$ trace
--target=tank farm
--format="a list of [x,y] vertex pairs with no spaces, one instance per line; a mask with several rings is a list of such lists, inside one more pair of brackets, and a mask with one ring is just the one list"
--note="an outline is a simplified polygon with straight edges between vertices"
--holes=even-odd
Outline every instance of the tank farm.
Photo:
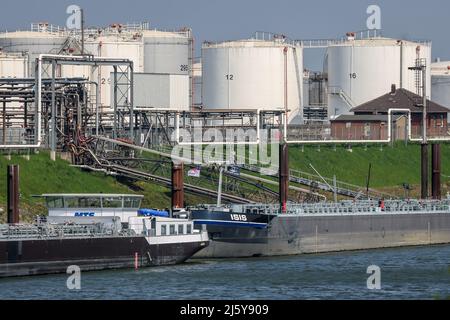
[[[195,43],[192,29],[163,30],[155,28],[146,22],[82,28],[74,30],[43,22],[32,24],[30,30],[0,32],[0,151],[6,155],[21,154],[33,161],[33,154],[47,150],[52,161],[62,157],[80,170],[111,176],[124,183],[147,182],[170,190],[170,218],[192,221],[197,233],[208,233],[209,245],[191,250],[195,258],[226,258],[292,255],[296,254],[450,243],[450,198],[442,193],[442,146],[449,142],[448,115],[450,111],[449,80],[450,62],[432,60],[432,42],[385,37],[379,30],[346,33],[342,38],[316,40],[291,38],[282,34],[258,32],[244,39]],[[293,159],[288,152],[312,146],[340,147],[351,151],[351,146],[391,146],[401,142],[420,145],[420,200],[397,196],[370,187],[370,167],[366,186],[357,186],[321,175],[312,163],[313,174],[292,169]],[[10,180],[6,213],[8,224],[20,224],[17,182]],[[323,70],[309,70],[304,58],[309,49],[323,52]],[[187,203],[185,194],[197,197],[208,203]],[[17,172],[7,176],[16,180]]]

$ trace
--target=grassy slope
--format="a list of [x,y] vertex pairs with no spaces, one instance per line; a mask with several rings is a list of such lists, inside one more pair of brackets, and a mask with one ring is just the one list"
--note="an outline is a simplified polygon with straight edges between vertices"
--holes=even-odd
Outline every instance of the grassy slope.
[[[312,173],[314,172],[309,165],[311,162],[320,174],[326,177],[332,177],[335,173],[338,180],[362,186],[366,185],[366,179],[368,171],[369,163],[372,163],[371,178],[371,187],[375,188],[401,186],[404,182],[414,185],[420,184],[420,145],[410,145],[406,147],[402,144],[398,144],[393,147],[383,146],[382,152],[380,146],[369,146],[366,148],[362,146],[352,148],[352,152],[347,151],[345,148],[337,148],[336,151],[331,147],[326,147],[322,146],[319,151],[318,147],[305,147],[303,153],[301,147],[295,146],[291,146],[289,151],[291,168]],[[450,144],[445,144],[441,146],[442,158],[442,174],[450,176]]]
[[[4,156],[0,156],[0,207],[5,207],[6,201],[6,168],[8,164],[20,164],[20,172],[21,208],[32,214],[46,212],[40,199],[31,196],[45,193],[95,193],[99,192],[108,193],[139,193],[145,196],[143,206],[147,207],[164,208],[170,206],[170,190],[164,187],[149,183],[137,182],[130,187],[100,173],[89,173],[70,166],[67,162],[58,159],[56,162],[50,161],[48,153],[43,152],[32,156],[30,161],[20,156],[13,156],[10,161]],[[417,186],[420,182],[420,145],[410,145],[406,147],[402,144],[398,144],[394,147],[383,146],[381,151],[380,146],[354,147],[351,153],[342,147],[335,148],[322,146],[319,152],[317,147],[305,147],[303,153],[301,147],[291,146],[289,151],[291,168],[314,173],[310,166],[310,162],[324,177],[332,177],[335,173],[338,180],[362,186],[365,185],[369,163],[372,163],[371,187],[383,189],[398,188],[405,182]],[[442,148],[442,174],[450,177],[450,144],[444,144]],[[186,201],[189,205],[201,202],[211,202],[211,200],[193,196],[186,194]],[[444,177],[443,182],[449,187],[450,179]],[[0,221],[4,221],[4,212],[0,217]]]
[[[22,212],[27,212],[29,216],[24,219],[30,219],[35,214],[40,213],[44,213],[45,209],[42,203],[42,199],[33,197],[33,195],[48,193],[136,193],[144,195],[143,207],[165,208],[170,206],[170,190],[162,186],[141,182],[136,182],[131,190],[127,185],[118,182],[112,177],[108,177],[101,173],[93,173],[85,172],[70,166],[68,162],[59,159],[54,162],[49,159],[49,155],[45,152],[41,152],[40,154],[32,155],[30,161],[20,156],[12,156],[11,161],[1,154],[0,159],[0,208],[5,209],[6,203],[6,173],[8,164],[20,164],[20,180],[21,206]],[[204,200],[204,199],[187,195],[185,200],[190,204]],[[5,220],[4,212],[0,214],[0,222]]]
[[[55,162],[51,161],[47,152],[42,152],[38,154],[32,155],[30,161],[21,156],[12,156],[10,161],[4,156],[0,154],[0,208],[6,209],[6,169],[8,164],[16,164],[20,165],[20,191],[21,213],[26,212],[25,220],[31,219],[34,214],[46,212],[41,199],[32,196],[46,193],[134,193],[144,195],[142,207],[159,208],[165,208],[170,207],[170,190],[166,187],[150,183],[139,181],[130,185],[120,183],[113,177],[106,176],[102,173],[95,173],[84,171],[70,166],[69,162],[59,159]],[[186,201],[188,205],[204,202],[212,201],[201,197],[186,194]],[[4,211],[0,215],[0,222],[5,221],[5,216]]]

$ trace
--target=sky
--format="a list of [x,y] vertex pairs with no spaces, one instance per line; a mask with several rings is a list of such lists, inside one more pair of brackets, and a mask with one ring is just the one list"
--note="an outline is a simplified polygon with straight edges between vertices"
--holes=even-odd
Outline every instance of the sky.
[[[249,38],[256,30],[284,34],[293,39],[325,39],[341,37],[347,32],[367,29],[366,22],[369,16],[366,12],[368,5],[378,5],[381,10],[381,26],[383,35],[392,38],[431,40],[433,44],[433,59],[438,57],[442,60],[450,60],[450,20],[447,15],[450,10],[450,0],[380,0],[376,1],[358,0],[193,0],[45,0],[36,1],[11,0],[1,0],[0,15],[0,30],[30,29],[30,22],[46,21],[50,23],[64,26],[68,17],[65,9],[72,4],[80,5],[85,11],[86,26],[102,26],[119,23],[148,21],[152,27],[160,29],[178,29],[182,27],[192,27],[196,43],[196,56],[200,56],[200,46],[203,41],[217,41]],[[322,70],[323,51],[319,50],[306,50],[305,55],[305,67],[315,70]]]

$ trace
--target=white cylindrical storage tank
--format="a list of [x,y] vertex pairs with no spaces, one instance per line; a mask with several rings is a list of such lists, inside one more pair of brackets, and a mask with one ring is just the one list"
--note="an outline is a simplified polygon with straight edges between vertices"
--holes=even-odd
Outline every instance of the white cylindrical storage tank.
[[202,105],[202,66],[201,61],[193,64],[193,95],[194,93],[193,102],[193,106],[196,107],[201,107]]
[[51,53],[52,54],[56,54],[60,53],[67,39],[66,33],[61,29],[60,31],[56,31],[44,24],[40,24],[38,25],[33,25],[32,31],[26,31],[6,32],[0,34],[0,48],[2,48],[4,52],[22,52],[27,54],[29,63],[28,70],[28,76],[34,76],[35,66],[35,59],[41,54]]
[[417,88],[414,71],[408,70],[409,67],[415,66],[417,58],[426,59],[427,67],[427,96],[430,97],[431,78],[430,74],[431,56],[431,43],[421,43],[376,37],[356,40],[350,38],[341,42],[330,45],[327,49],[328,81],[328,90],[329,116],[334,117],[341,114],[350,114],[349,109],[374,99],[389,92],[393,83],[399,88],[404,88],[416,94]]
[[[221,109],[262,109],[271,110],[285,108],[285,76],[287,76],[287,106],[291,111],[289,115],[290,119],[300,114],[301,118],[303,87],[303,54],[302,47],[288,44],[282,39],[276,39],[272,41],[250,39],[212,44],[214,43],[204,43],[202,47],[202,100],[203,106],[206,110]],[[285,57],[288,65],[285,71]]]
[[28,59],[27,55],[11,53],[5,53],[0,50],[0,78],[24,78],[28,77]]
[[190,30],[185,30],[174,32],[155,30],[144,30],[142,34],[144,49],[144,68],[143,72],[148,73],[185,74],[183,75],[188,75],[192,69],[192,39]]
[[[121,35],[118,33],[116,34],[111,34],[103,35],[93,38],[88,38],[85,43],[85,47],[86,53],[106,58],[110,58],[127,59],[133,61],[133,69],[135,73],[143,72],[143,59],[142,42],[140,38],[133,37],[128,34]],[[111,88],[114,81],[113,76],[114,68],[111,66],[99,66],[96,75],[86,75],[89,77],[100,81],[100,104],[104,111],[112,106],[111,95]],[[75,76],[81,76],[85,73],[92,73],[91,68],[76,67],[74,70],[73,67],[68,67],[73,72],[65,75],[66,77]],[[127,68],[126,65],[122,65],[118,70],[118,77],[121,77],[122,72]]]
[[431,67],[431,100],[448,108],[450,108],[450,61],[441,62],[433,63]]

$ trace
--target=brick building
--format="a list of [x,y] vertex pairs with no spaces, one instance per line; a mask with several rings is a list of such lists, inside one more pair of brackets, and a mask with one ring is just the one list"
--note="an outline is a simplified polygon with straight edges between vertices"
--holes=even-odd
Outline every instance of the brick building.
[[[411,110],[411,132],[413,137],[420,137],[422,130],[422,97],[405,89],[397,89],[393,86],[391,92],[373,100],[363,104],[350,110],[354,115],[342,115],[331,121],[331,134],[333,139],[366,140],[383,140],[387,139],[388,121],[388,110],[394,108]],[[447,121],[450,110],[445,107],[431,101],[427,99],[427,133],[429,137],[441,137],[450,135]],[[393,139],[402,140],[407,137],[408,123],[406,114],[394,114],[392,118]]]

